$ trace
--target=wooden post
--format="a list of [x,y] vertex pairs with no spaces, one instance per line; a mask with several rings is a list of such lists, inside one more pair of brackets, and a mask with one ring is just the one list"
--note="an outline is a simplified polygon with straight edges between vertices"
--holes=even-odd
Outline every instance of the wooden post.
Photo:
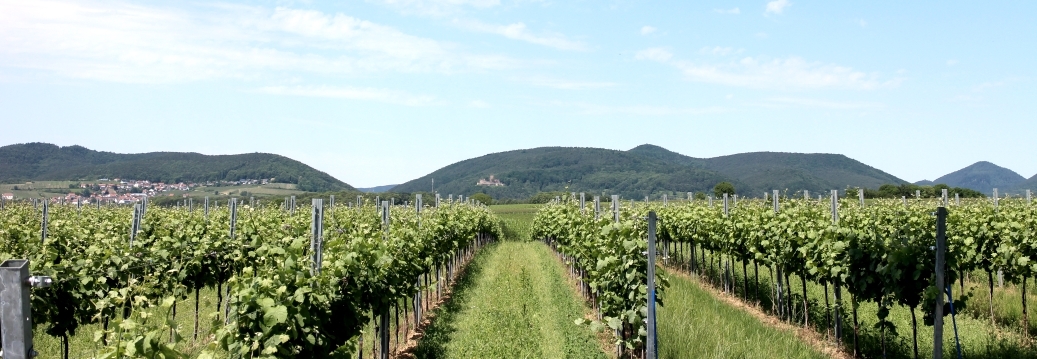
[[646,350],[646,359],[656,359],[658,355],[656,323],[656,305],[655,278],[656,244],[656,228],[657,216],[654,211],[650,211],[648,215],[648,252],[647,275],[647,327]]
[[[379,333],[380,337],[380,359],[389,359],[389,307],[381,308],[380,315]],[[390,206],[388,201],[383,201],[381,204],[383,229],[385,234],[383,237],[383,241],[387,241],[390,228]]]
[[945,289],[944,277],[945,273],[946,231],[946,219],[948,213],[946,207],[937,207],[937,231],[936,242],[935,265],[935,286],[939,292],[934,310],[934,359],[942,359],[943,349],[943,312]]
[[311,275],[316,275],[320,274],[322,267],[323,233],[323,216],[324,212],[323,205],[323,199],[316,198],[312,199],[311,214],[311,242],[310,246],[311,256]]
[[41,228],[41,243],[44,243],[48,233],[49,209],[49,201],[43,201],[42,219]]
[[[837,279],[834,285],[834,291],[836,303],[835,312],[835,333],[836,341],[841,343],[842,339],[842,333],[841,310],[842,309],[841,282]],[[838,191],[834,189],[831,193],[832,197],[831,202],[831,219],[833,225],[838,225]]]
[[772,198],[773,204],[773,208],[776,215],[779,211],[779,190],[773,190],[773,200]]

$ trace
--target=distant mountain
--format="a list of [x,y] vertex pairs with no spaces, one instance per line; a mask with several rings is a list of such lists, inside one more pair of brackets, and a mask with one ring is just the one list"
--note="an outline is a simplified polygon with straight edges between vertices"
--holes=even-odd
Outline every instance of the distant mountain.
[[99,178],[122,178],[171,183],[248,179],[274,178],[276,182],[298,184],[299,189],[306,191],[352,191],[353,187],[325,173],[292,159],[274,154],[256,153],[233,155],[204,155],[196,153],[158,152],[135,154],[121,154],[91,150],[81,146],[60,147],[52,144],[40,143],[28,143],[0,147],[0,183],[12,183],[41,180],[95,180]]
[[394,185],[387,185],[365,188],[357,188],[359,191],[367,193],[380,193],[387,192],[391,190],[395,187],[399,185],[396,184],[392,184]]
[[1017,184],[1011,188],[1012,191],[1020,194],[1024,193],[1026,190],[1030,190],[1033,195],[1037,196],[1037,175],[1035,175],[1024,181]]
[[988,195],[992,192],[993,188],[998,188],[1003,191],[1011,189],[1027,180],[1014,171],[1001,167],[989,162],[981,161],[959,170],[943,176],[933,181],[936,183],[941,183],[946,184],[952,187],[960,187],[972,189]]
[[[683,197],[684,192],[709,192],[717,182],[726,181],[734,184],[739,194],[755,196],[774,189],[796,191],[804,189],[817,192],[856,186],[874,188],[887,183],[901,184],[905,181],[842,155],[758,152],[704,159],[686,156],[655,145],[642,145],[628,151],[586,148],[546,147],[490,154],[452,164],[423,177],[397,186],[392,191],[401,192],[425,191],[435,177],[437,191],[442,194],[468,194],[484,192],[498,198],[526,198],[540,191],[555,191],[586,192],[590,194],[619,194],[626,198],[635,198],[666,193]],[[504,187],[476,186],[478,181],[491,175],[500,180]]]

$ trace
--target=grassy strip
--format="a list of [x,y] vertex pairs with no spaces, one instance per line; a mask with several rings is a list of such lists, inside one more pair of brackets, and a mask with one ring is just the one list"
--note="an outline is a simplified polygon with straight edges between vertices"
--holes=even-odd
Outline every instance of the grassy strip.
[[659,358],[823,358],[827,357],[798,338],[795,333],[773,328],[741,309],[723,302],[688,279],[678,276],[670,276],[670,285],[664,296],[665,305],[658,308]]
[[591,332],[575,324],[574,319],[582,316],[584,308],[578,301],[565,281],[560,267],[553,260],[547,248],[538,243],[503,242],[486,248],[479,253],[463,274],[449,303],[437,310],[436,319],[426,332],[416,351],[416,357],[424,358],[605,358]]
[[[986,316],[958,315],[956,320],[964,358],[1037,358],[1037,351],[1026,347],[1019,332],[1003,331],[990,325],[989,309]],[[889,320],[897,327],[897,333],[885,333],[885,344],[888,358],[913,358],[913,350],[911,308],[895,305],[890,309]],[[860,356],[866,358],[882,358],[883,334],[873,327],[877,321],[878,305],[870,302],[861,302],[858,309],[859,327],[859,346]],[[825,287],[808,280],[806,284],[810,325],[812,329],[824,335],[829,335],[827,317],[830,312],[826,310]],[[743,293],[743,279],[740,261],[732,263],[735,294],[740,298],[749,298],[746,302],[752,302],[756,294],[755,278],[752,264],[748,266],[748,293]],[[920,358],[932,357],[933,343],[933,328],[922,323],[922,310],[916,307],[915,311],[918,321],[918,346]],[[796,274],[790,277],[792,301],[792,324],[802,326],[803,321],[802,292],[802,282]],[[773,287],[770,268],[759,266],[760,308],[769,311],[771,307]],[[841,340],[847,352],[853,353],[853,328],[850,297],[844,289],[843,336]],[[699,262],[704,280],[710,282],[717,288],[721,288],[721,260],[710,260],[712,254],[708,254],[706,263]],[[945,318],[944,357],[957,357],[954,334],[950,316]],[[672,263],[681,263],[686,266],[689,259],[671,248]],[[834,293],[829,285],[828,290],[829,305],[834,306]],[[983,308],[972,304],[969,310],[978,310],[982,312]],[[973,299],[984,296],[986,292],[979,292]]]

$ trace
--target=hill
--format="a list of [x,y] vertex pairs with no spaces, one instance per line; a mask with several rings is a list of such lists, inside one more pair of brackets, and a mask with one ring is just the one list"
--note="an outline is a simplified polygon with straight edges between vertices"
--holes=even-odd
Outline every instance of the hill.
[[307,191],[327,191],[356,190],[349,185],[325,173],[292,159],[275,154],[257,153],[230,155],[204,155],[196,153],[161,152],[135,154],[122,154],[91,150],[81,146],[60,147],[52,144],[40,143],[28,143],[0,147],[0,183],[12,183],[47,180],[95,180],[99,178],[125,178],[169,183],[248,179],[274,178],[276,182],[297,184],[299,189]]
[[1011,188],[1011,192],[1012,191],[1019,194],[1023,194],[1026,190],[1030,190],[1035,195],[1037,195],[1037,175],[1035,175],[1024,181],[1017,184]]
[[357,188],[357,190],[367,193],[380,193],[387,192],[391,190],[398,185],[394,184],[392,185],[387,185],[379,186],[364,188]]
[[[619,194],[626,198],[639,198],[666,193],[683,198],[685,192],[710,192],[716,183],[723,181],[732,182],[740,194],[758,197],[762,192],[777,189],[795,191],[804,189],[817,192],[854,186],[875,187],[888,183],[905,183],[900,179],[842,155],[758,152],[704,159],[686,156],[655,145],[642,145],[628,151],[586,148],[546,147],[490,154],[452,164],[420,178],[397,186],[392,191],[403,192],[423,191],[430,186],[433,177],[438,193],[469,194],[484,192],[496,198],[526,198],[540,191],[571,191],[598,194]],[[478,180],[494,176],[503,183],[504,187],[476,186]]]
[[748,185],[750,189],[761,191],[769,191],[774,189],[795,191],[804,189],[814,192],[835,189],[844,189],[848,186],[875,188],[883,184],[892,183],[896,184],[905,183],[901,179],[842,155],[834,154],[813,154],[766,152],[745,153],[705,159],[695,158],[679,154],[658,146],[645,144],[627,151],[648,158],[672,164],[710,170],[738,180]]
[[[565,191],[604,195],[619,194],[627,198],[642,198],[647,195],[667,191],[707,191],[720,181],[732,181],[737,187],[745,184],[712,171],[685,166],[673,165],[660,160],[654,160],[624,151],[590,148],[542,147],[490,154],[462,161],[449,165],[420,178],[401,184],[392,190],[399,192],[427,191],[434,177],[436,181],[436,191],[442,194],[469,194],[484,192],[496,198],[527,198],[541,191]],[[492,174],[505,185],[501,187],[477,186],[478,180],[487,178]]]
[[988,195],[992,192],[993,188],[998,188],[1003,191],[1016,187],[1027,180],[1014,171],[1001,167],[989,162],[981,161],[969,166],[936,179],[934,183],[943,183],[953,187],[960,187],[972,189]]

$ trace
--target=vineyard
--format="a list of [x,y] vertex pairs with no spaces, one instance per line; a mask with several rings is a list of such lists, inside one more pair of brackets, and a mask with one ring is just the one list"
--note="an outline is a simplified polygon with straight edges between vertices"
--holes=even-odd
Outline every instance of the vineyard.
[[[7,203],[0,221],[0,258],[29,258],[32,274],[50,276],[54,281],[50,287],[32,289],[32,321],[47,334],[62,339],[64,356],[69,358],[68,339],[87,326],[102,328],[92,334],[98,353],[73,353],[74,357],[128,358],[185,358],[189,349],[198,357],[265,358],[311,357],[352,358],[360,351],[386,354],[411,329],[416,327],[452,278],[478,248],[501,236],[501,221],[486,207],[445,201],[437,207],[376,206],[372,205],[326,207],[317,199],[313,208],[255,207],[238,205],[235,201],[203,209],[180,208],[44,206]],[[172,321],[180,303],[193,296],[194,328],[181,328]],[[199,292],[205,290],[217,293],[216,309],[210,318],[199,318]],[[212,333],[199,333],[199,321],[212,321]],[[214,339],[201,347],[191,346],[201,335]]]
[[[447,200],[437,206],[327,205],[318,198],[310,205],[248,206],[232,201],[202,208],[122,207],[6,203],[0,218],[0,259],[29,258],[32,274],[54,278],[52,286],[32,289],[32,315],[38,334],[59,339],[60,351],[48,350],[44,356],[116,358],[333,358],[506,356],[518,353],[528,356],[599,357],[589,333],[596,333],[602,350],[612,357],[647,357],[651,297],[661,309],[659,352],[676,357],[727,346],[727,356],[766,357],[776,350],[786,357],[818,357],[817,348],[806,349],[797,338],[771,331],[764,335],[784,342],[777,346],[747,346],[740,337],[761,330],[736,307],[721,305],[708,314],[694,307],[714,300],[693,286],[705,286],[789,325],[810,330],[855,357],[931,357],[936,270],[937,207],[946,207],[946,267],[948,332],[942,352],[949,357],[1036,357],[1028,339],[1035,331],[1028,319],[1037,235],[1037,207],[1022,199],[948,201],[944,200],[748,199],[690,201],[582,203],[573,196],[502,219],[488,207]],[[489,257],[477,258],[476,252],[506,235],[526,234],[545,243],[493,245]],[[654,293],[648,289],[648,237],[653,232],[659,241]],[[70,352],[70,338],[94,343]],[[418,328],[431,329],[429,342],[422,343]],[[457,299],[448,299],[458,282],[462,287]],[[540,326],[540,335],[522,334]]]
[[[953,356],[962,351],[983,357],[1005,357],[1034,356],[1018,345],[1027,345],[1032,328],[1028,319],[1027,281],[1037,273],[1037,243],[1037,208],[1025,200],[885,200],[865,201],[774,198],[770,200],[712,201],[634,204],[614,207],[611,214],[584,207],[573,196],[545,207],[535,217],[533,236],[547,241],[571,266],[572,275],[584,285],[583,292],[600,313],[592,327],[614,329],[617,342],[629,351],[644,348],[646,214],[652,210],[659,214],[660,261],[671,271],[696,275],[724,292],[759,307],[786,322],[814,328],[856,356],[885,356],[900,332],[908,331],[909,356],[919,357],[919,333],[924,325],[931,326],[938,290],[935,285],[936,208],[948,206],[947,230],[946,279],[948,294],[954,301],[945,305],[948,327],[953,323],[955,330],[945,337],[945,354]],[[982,348],[961,347],[956,341],[959,329],[963,332],[960,341],[966,342],[964,319],[971,325],[986,317],[994,337],[1021,337],[993,352],[990,339]],[[1004,305],[1003,295],[995,295],[995,281],[999,290],[1016,295],[1014,305],[1022,307],[1021,322],[1006,322],[995,315],[995,304]],[[909,311],[910,326],[896,326],[889,313]],[[868,306],[875,317],[875,324],[863,328],[859,309]],[[970,306],[982,300],[988,302],[982,311]],[[659,277],[660,291],[665,290],[666,278]],[[933,351],[931,338],[923,351]],[[658,300],[671,306],[676,303]]]

